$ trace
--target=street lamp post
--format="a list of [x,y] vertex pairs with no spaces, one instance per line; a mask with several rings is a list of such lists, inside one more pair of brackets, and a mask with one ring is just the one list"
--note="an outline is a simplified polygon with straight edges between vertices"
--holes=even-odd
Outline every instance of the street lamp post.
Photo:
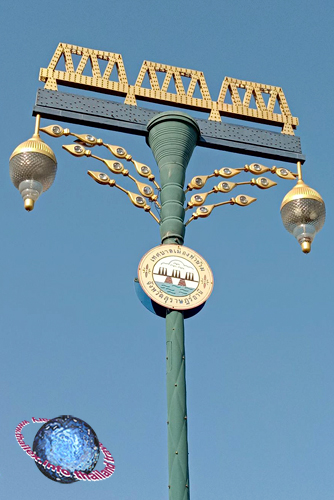
[[[184,219],[185,215],[184,206],[185,197],[184,188],[186,168],[198,140],[199,130],[197,123],[189,116],[179,113],[162,113],[148,123],[148,143],[151,148],[160,171],[161,193],[160,231],[161,243],[183,245],[185,230]],[[189,481],[186,396],[184,332],[184,319],[182,311],[168,310],[166,314],[167,402],[168,448],[169,482],[170,498],[174,500],[185,500],[189,498]]]
[[[40,110],[37,104],[35,131],[33,137],[16,148],[10,158],[10,173],[12,181],[23,197],[25,209],[31,211],[40,194],[51,186],[56,172],[56,160],[52,151],[39,137],[40,130],[54,137],[72,136],[76,138],[76,144],[62,147],[76,157],[87,156],[103,162],[112,173],[127,176],[135,182],[139,193],[131,192],[123,188],[103,172],[89,171],[90,175],[97,183],[119,188],[127,194],[133,205],[146,211],[160,224],[161,248],[178,248],[183,245],[186,225],[200,217],[208,217],[214,208],[227,204],[247,206],[256,199],[246,195],[240,195],[216,204],[206,204],[207,196],[217,193],[228,193],[237,186],[247,184],[265,190],[277,184],[261,174],[268,172],[284,179],[297,179],[297,185],[287,194],[282,203],[281,212],[284,227],[297,238],[304,253],[309,253],[315,235],[323,226],[325,218],[325,206],[320,195],[303,182],[301,168],[302,158],[286,148],[281,151],[272,150],[272,155],[292,162],[296,155],[297,174],[283,167],[266,167],[257,163],[237,169],[225,167],[208,175],[199,175],[193,178],[185,190],[185,172],[196,144],[207,145],[212,138],[203,140],[203,130],[197,121],[185,113],[177,112],[155,113],[145,125],[145,129],[138,127],[138,117],[134,120],[136,132],[146,136],[147,142],[153,153],[160,172],[160,186],[156,181],[149,167],[136,161],[121,147],[109,145],[89,134],[78,135],[57,125],[40,128]],[[158,314],[166,318],[167,407],[169,483],[169,500],[189,500],[189,484],[184,331],[185,313],[195,314],[201,307],[179,305],[184,301],[174,298],[175,304],[163,306],[149,291],[144,289]],[[117,158],[132,162],[138,174],[150,181],[160,193],[160,200],[149,185],[136,180],[120,161],[115,162],[95,155],[89,148],[104,146]],[[240,144],[223,141],[218,137],[214,147],[241,152],[250,152],[240,150]],[[256,176],[251,181],[241,182],[230,182],[231,178],[243,172],[249,172]],[[200,191],[211,177],[220,177],[224,180],[205,193]],[[66,121],[84,123],[92,118],[77,117],[62,112],[61,117]],[[271,150],[258,145],[258,154],[270,158]],[[160,219],[155,216],[151,210],[152,202],[160,208]],[[185,194],[192,190],[196,191],[185,207]],[[186,223],[185,218],[186,210],[196,208]],[[45,116],[55,118],[56,112],[45,110]],[[205,275],[204,288],[210,281]],[[139,281],[141,272],[149,272],[139,267]],[[105,128],[105,123],[101,118],[100,125]],[[249,132],[241,131],[243,138]],[[287,127],[285,131],[290,133],[292,128]],[[275,137],[276,144],[281,138]],[[133,89],[128,95],[133,97]],[[213,116],[216,108],[212,106]]]

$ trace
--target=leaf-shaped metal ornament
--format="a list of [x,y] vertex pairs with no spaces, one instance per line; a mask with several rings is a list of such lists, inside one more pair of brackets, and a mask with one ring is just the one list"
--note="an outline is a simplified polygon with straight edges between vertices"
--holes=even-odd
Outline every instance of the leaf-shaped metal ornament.
[[275,167],[274,173],[281,178],[285,179],[292,180],[296,179],[297,175],[293,173],[289,170],[285,168],[279,168]]
[[243,194],[239,195],[233,199],[233,202],[240,206],[247,206],[256,201],[258,199],[249,196],[247,195],[241,195]]
[[235,183],[230,182],[226,181],[223,181],[219,183],[217,187],[220,192],[222,192],[226,193],[231,191],[237,184]]
[[147,166],[147,165],[134,160],[132,160],[132,162],[136,169],[138,174],[142,176],[143,177],[148,178],[151,174],[152,173],[150,167]]
[[243,169],[235,169],[228,167],[224,167],[217,171],[217,177],[218,175],[224,178],[230,178],[235,176],[236,175],[240,174],[241,171],[243,171]]
[[79,134],[71,133],[71,135],[76,137],[80,142],[86,145],[93,146],[99,143],[102,144],[102,140],[100,139],[96,139],[93,135],[89,134]]
[[97,183],[105,185],[112,183],[112,181],[106,173],[94,171],[89,171],[87,172]]
[[[60,137],[64,135],[64,129],[59,125],[52,125],[38,129],[41,131],[53,137]],[[70,131],[67,128],[68,132]]]
[[253,184],[262,189],[268,189],[276,185],[277,185],[277,183],[265,177],[258,177],[260,178],[252,179],[252,184]]
[[150,208],[146,203],[146,202],[143,196],[137,194],[129,191],[126,191],[128,196],[133,204],[134,205],[139,208],[142,208],[146,209],[147,207]]
[[194,206],[202,206],[205,201],[209,193],[210,192],[205,192],[207,193],[195,194],[193,195],[188,203],[188,207],[191,208]]
[[197,176],[192,179],[186,188],[190,191],[194,189],[201,189],[206,183],[209,177],[212,177],[207,175],[205,176]]
[[258,163],[253,163],[250,165],[246,165],[245,168],[246,173],[248,171],[256,175],[260,175],[266,172],[270,171],[270,168]]
[[73,144],[69,145],[64,145],[62,146],[63,148],[64,149],[71,154],[77,157],[81,157],[85,155],[88,156],[90,156],[91,152],[90,151],[85,149],[82,145],[76,144]]
[[108,148],[111,153],[118,158],[127,159],[127,157],[130,157],[130,155],[128,155],[126,150],[123,148],[119,146],[114,145],[104,144],[104,146]]
[[140,182],[134,178],[133,178],[139,191],[141,195],[153,201],[156,200],[157,200],[158,196],[154,193],[154,191],[152,187],[144,183]]
[[197,209],[194,215],[196,219],[198,217],[204,218],[209,216],[215,207],[214,203],[213,205],[205,205],[198,208]]
[[110,171],[115,174],[121,174],[125,170],[123,164],[120,162],[112,160],[110,160],[102,159],[103,163],[107,166]]

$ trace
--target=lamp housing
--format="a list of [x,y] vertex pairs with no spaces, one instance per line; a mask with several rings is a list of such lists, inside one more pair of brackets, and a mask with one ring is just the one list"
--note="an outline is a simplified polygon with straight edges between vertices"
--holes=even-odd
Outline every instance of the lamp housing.
[[18,146],[13,152],[10,158],[9,163],[10,177],[15,187],[19,190],[24,201],[24,206],[27,211],[31,211],[34,207],[34,203],[39,198],[40,194],[50,188],[55,178],[57,167],[57,163],[56,158],[51,148],[35,133],[32,137]]
[[283,199],[280,210],[283,223],[288,232],[295,236],[305,254],[311,252],[311,245],[316,233],[320,231],[324,224],[326,213],[324,201],[318,192],[306,185],[300,178],[296,185]]

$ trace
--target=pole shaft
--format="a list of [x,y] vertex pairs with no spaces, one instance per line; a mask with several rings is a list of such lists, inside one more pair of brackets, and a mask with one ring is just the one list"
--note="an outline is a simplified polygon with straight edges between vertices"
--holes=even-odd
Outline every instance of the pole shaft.
[[[152,150],[160,170],[161,196],[161,220],[160,227],[161,243],[166,244],[183,244],[185,231],[184,218],[184,190],[185,174],[187,166],[199,136],[199,128],[193,119],[183,113],[161,113],[150,121],[148,125],[148,143]],[[167,400],[169,487],[169,500],[189,500],[189,477],[187,429],[186,390],[185,367],[184,329],[184,317],[182,311],[167,310],[166,316]]]
[[169,493],[170,500],[187,500],[190,498],[189,493],[189,477],[188,454],[187,429],[186,389],[185,368],[184,327],[184,320],[183,313],[179,311],[168,311],[166,317],[166,349],[167,367],[166,371],[167,385],[167,414],[168,436]]

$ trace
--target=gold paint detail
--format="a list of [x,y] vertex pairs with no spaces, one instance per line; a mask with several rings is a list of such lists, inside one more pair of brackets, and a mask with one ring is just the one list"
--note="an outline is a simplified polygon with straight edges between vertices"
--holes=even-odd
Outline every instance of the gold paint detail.
[[280,210],[288,203],[294,200],[301,199],[312,199],[324,203],[324,202],[320,194],[312,188],[305,184],[303,180],[298,180],[297,184],[295,185],[293,189],[289,191],[283,199]]
[[51,159],[56,163],[56,158],[54,153],[50,147],[38,136],[33,136],[33,137],[24,142],[17,146],[11,155],[10,160],[15,156],[21,153],[31,152],[35,153],[39,153],[45,155]]
[[214,174],[217,178],[219,176],[225,178],[230,178],[235,176],[239,174],[243,171],[244,171],[244,168],[235,169],[227,167],[224,167],[219,170],[215,170],[214,173]]
[[231,198],[230,200],[210,205],[205,205],[198,208],[197,209],[192,215],[186,223],[185,226],[187,226],[191,222],[199,218],[205,218],[209,216],[212,212],[214,208],[221,206],[228,205],[228,204],[233,205],[236,203],[234,198]]
[[35,203],[33,199],[29,198],[25,198],[24,203],[24,207],[26,211],[32,211],[34,207],[34,203]]
[[301,163],[299,160],[297,163],[297,172],[298,180],[302,180],[302,170]]
[[[298,118],[292,115],[282,88],[280,87],[226,77],[223,81],[217,101],[212,100],[203,72],[144,60],[134,85],[129,85],[122,57],[120,54],[85,48],[60,42],[47,68],[40,68],[39,79],[45,83],[45,89],[58,90],[57,83],[125,97],[124,103],[130,105],[137,105],[137,98],[141,100],[171,105],[209,113],[209,120],[221,122],[221,116],[225,116],[278,126],[282,127],[282,133],[289,135],[294,135],[294,130],[298,125]],[[75,69],[72,58],[73,54],[81,56],[80,62]],[[103,74],[98,63],[103,60],[108,62]],[[65,71],[57,69],[62,59],[65,65]],[[87,76],[82,73],[87,70],[91,76]],[[145,77],[149,82],[145,87]],[[111,78],[115,72],[115,79]],[[162,73],[163,77],[159,78]]]
[[225,193],[229,192],[233,189],[238,185],[238,183],[234,183],[226,181],[223,181],[219,183],[217,187],[220,192],[224,192]]
[[301,244],[301,246],[303,253],[310,253],[311,249],[311,242],[309,241],[304,240]]
[[253,174],[258,175],[262,175],[262,174],[270,171],[270,168],[258,163],[254,163],[250,165],[245,165],[244,170],[246,172],[250,172]]
[[87,171],[88,175],[93,178],[96,182],[100,184],[105,185],[109,184],[111,180],[108,175],[101,173],[103,172],[91,171]]
[[116,157],[122,159],[131,160],[130,155],[128,155],[126,150],[123,147],[104,143],[102,144]]
[[151,207],[146,202],[143,196],[138,193],[131,192],[123,188],[122,186],[118,185],[114,179],[110,179],[108,175],[102,172],[92,171],[87,171],[88,175],[94,179],[98,183],[104,185],[108,185],[111,187],[115,187],[127,194],[132,204],[138,208],[144,209],[144,211],[149,213],[159,225],[160,221],[151,210]]
[[87,152],[90,150],[86,150],[83,146],[76,144],[73,144],[69,145],[64,145],[61,147],[71,154],[76,157],[81,157],[87,155]]
[[[57,125],[51,125],[49,126],[40,128],[39,130],[53,137],[60,137],[64,135],[64,130],[61,126]],[[54,131],[56,130],[57,132]]]
[[[84,156],[90,156],[105,163],[106,165],[113,173],[127,175],[135,182],[140,190],[142,195],[155,202],[158,207],[161,208],[160,204],[157,201],[158,197],[152,189],[152,193],[148,195],[145,192],[145,188],[150,190],[150,187],[146,184],[141,183],[132,177],[120,162],[118,162],[118,168],[115,167],[116,162],[104,159],[92,154],[90,150],[84,149],[87,145],[91,147],[98,146],[105,146],[116,158],[120,158],[130,162],[134,165],[138,174],[152,182],[158,191],[161,191],[160,185],[156,182],[155,177],[152,173],[151,169],[145,164],[135,161],[132,157],[123,147],[115,145],[111,145],[103,142],[102,138],[97,138],[89,134],[79,134],[73,133],[67,128],[63,129],[60,125],[52,125],[38,129],[39,125],[40,115],[37,115],[36,120],[36,129],[45,133],[53,137],[72,136],[76,138],[75,143],[77,144],[69,145],[65,145],[62,147],[73,155],[79,157]],[[35,139],[35,133],[33,137]]]
[[[145,254],[141,260],[138,267],[138,280],[143,290],[153,301],[166,308],[176,310],[186,310],[194,308],[205,302],[211,294],[213,289],[213,277],[211,269],[205,260],[198,253],[187,247],[174,244],[156,246]],[[182,290],[183,296],[178,296],[178,287]]]
[[[97,91],[113,93],[116,95],[126,95],[129,87],[122,57],[120,54],[90,49],[64,43],[60,43],[55,52],[48,67],[40,69],[39,80],[45,83],[45,89],[58,90],[57,83],[67,82],[74,87],[94,87]],[[73,53],[82,57],[75,71],[72,58]],[[107,65],[103,74],[100,69],[99,60],[107,61]],[[65,61],[65,71],[56,70],[61,60]],[[117,80],[110,80],[112,72],[115,68],[117,75]],[[87,68],[92,76],[83,75],[83,71]]]
[[208,179],[214,176],[216,174],[210,174],[212,175],[200,176],[195,176],[189,183],[185,192],[186,193],[194,189],[198,190],[205,186],[206,183]]
[[272,174],[276,174],[279,177],[283,179],[290,180],[295,180],[298,175],[285,168],[280,167],[280,168],[274,166],[270,170]]
[[265,177],[258,177],[260,178],[252,179],[251,183],[254,185],[255,185],[261,189],[268,189],[272,187],[277,185],[277,183]]
[[[298,118],[292,116],[283,91],[281,87],[279,87],[225,77],[221,87],[217,102],[217,107],[209,118],[216,121],[217,110],[221,116],[231,116],[235,118],[240,118],[262,123],[267,123],[273,125],[279,125],[283,126],[282,133],[289,135],[294,135],[294,130],[298,125]],[[269,95],[267,105],[264,99],[265,94]],[[228,103],[231,99],[232,104]]]
[[[165,102],[170,104],[193,109],[200,109],[203,111],[211,111],[212,102],[208,87],[203,72],[179,67],[162,64],[144,60],[135,84],[132,88],[131,96],[135,96],[143,100],[158,102]],[[158,74],[164,74],[163,82],[159,84]],[[149,87],[144,87],[144,80],[146,76],[148,77]],[[195,98],[194,96],[197,87],[201,98]]]
[[212,190],[210,191],[205,193],[195,194],[193,195],[187,205],[189,209],[195,206],[200,206],[204,204],[208,195],[213,193],[214,192],[216,191]]
[[247,195],[239,195],[233,199],[234,203],[235,203],[240,206],[247,206],[256,201],[258,199],[249,196]]

